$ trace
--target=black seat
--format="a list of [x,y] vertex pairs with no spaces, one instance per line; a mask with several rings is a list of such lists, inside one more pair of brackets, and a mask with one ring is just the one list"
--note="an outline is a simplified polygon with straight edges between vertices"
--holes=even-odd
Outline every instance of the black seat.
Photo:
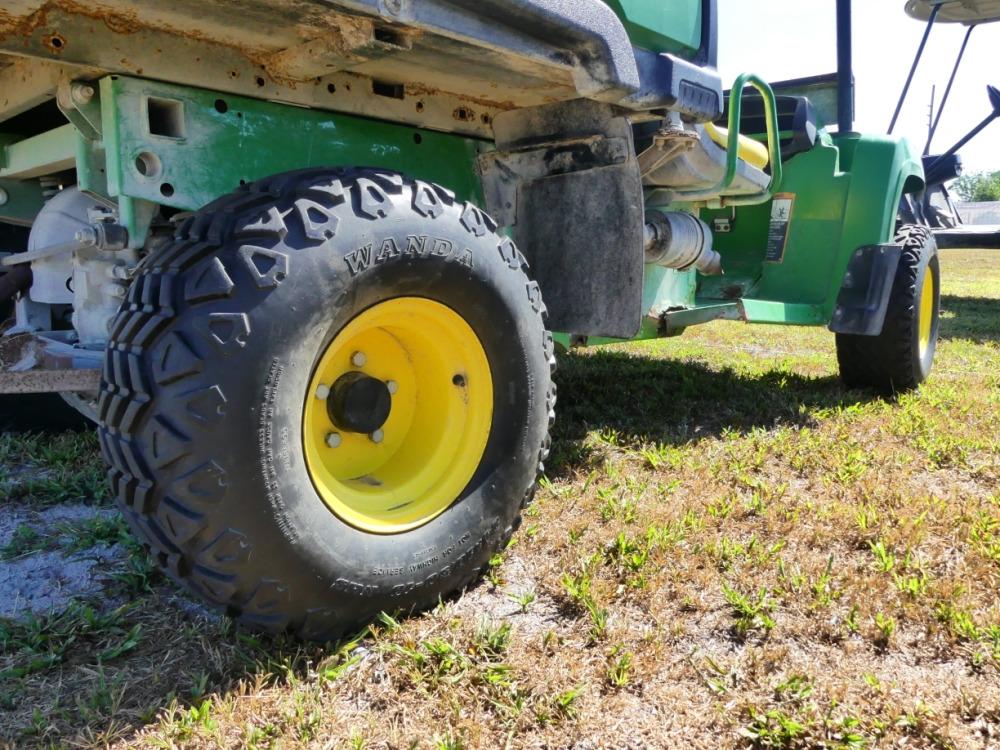
[[[811,150],[816,143],[819,128],[818,119],[808,99],[801,96],[780,96],[776,96],[778,125],[780,136],[782,161],[784,161],[799,153]],[[757,94],[746,94],[743,99],[742,114],[740,126],[740,133],[766,142],[767,128],[764,107],[764,100]],[[728,124],[729,107],[728,100],[722,117],[716,123],[724,127]]]
[[963,165],[960,155],[952,154],[947,156],[931,155],[922,157],[923,166],[925,171],[925,181],[928,186],[943,183],[961,176],[963,172]]

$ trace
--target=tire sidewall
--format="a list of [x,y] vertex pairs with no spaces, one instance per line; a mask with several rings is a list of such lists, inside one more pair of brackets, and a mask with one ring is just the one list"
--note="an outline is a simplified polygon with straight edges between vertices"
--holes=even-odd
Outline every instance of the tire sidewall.
[[[227,218],[218,249],[184,274],[194,279],[206,265],[221,262],[235,289],[230,296],[194,305],[180,305],[171,329],[205,352],[205,320],[237,320],[242,336],[210,352],[198,377],[162,387],[153,397],[176,430],[191,437],[190,455],[167,468],[157,482],[166,487],[209,458],[225,477],[225,496],[205,514],[205,531],[239,536],[239,560],[233,564],[238,598],[264,580],[294,621],[317,611],[325,622],[355,623],[380,612],[428,607],[475,576],[511,533],[535,478],[548,428],[549,348],[538,287],[524,276],[521,257],[477,208],[455,202],[445,190],[388,175],[364,177],[389,199],[375,213],[365,213],[354,184],[345,201],[334,205],[339,221],[335,236],[319,243],[304,237],[302,224],[289,219],[298,199],[320,200],[308,187],[320,176],[344,178],[344,171],[325,171],[298,178],[303,186],[283,193],[273,202]],[[484,347],[494,383],[493,423],[483,459],[467,487],[446,511],[422,527],[402,534],[378,535],[358,530],[337,517],[315,491],[303,451],[303,413],[313,372],[328,344],[350,320],[376,304],[399,297],[421,297],[445,304],[469,323]],[[218,419],[194,426],[184,413],[186,399],[213,389],[221,402]],[[417,190],[437,190],[444,210],[416,211]],[[277,263],[271,269],[251,267],[246,248],[260,248]],[[275,207],[287,226],[278,236],[251,228],[266,224]],[[154,344],[148,356],[154,363],[161,354]],[[195,551],[193,565],[197,574],[201,559]],[[213,574],[211,561],[205,563],[205,575]]]

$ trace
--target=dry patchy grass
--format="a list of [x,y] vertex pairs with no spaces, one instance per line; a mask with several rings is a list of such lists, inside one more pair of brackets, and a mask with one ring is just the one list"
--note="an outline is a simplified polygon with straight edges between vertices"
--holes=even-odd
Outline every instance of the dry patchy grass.
[[[547,478],[517,537],[480,586],[424,615],[406,620],[384,617],[355,639],[321,648],[258,638],[222,619],[203,617],[134,558],[109,585],[114,605],[82,604],[62,614],[0,626],[0,736],[19,746],[418,748],[536,747],[541,748],[995,748],[1000,747],[1000,348],[1000,254],[945,251],[944,323],[936,373],[923,390],[890,403],[838,385],[832,337],[827,332],[715,324],[678,339],[575,354],[560,362],[560,419]],[[7,472],[27,459],[2,457]]]

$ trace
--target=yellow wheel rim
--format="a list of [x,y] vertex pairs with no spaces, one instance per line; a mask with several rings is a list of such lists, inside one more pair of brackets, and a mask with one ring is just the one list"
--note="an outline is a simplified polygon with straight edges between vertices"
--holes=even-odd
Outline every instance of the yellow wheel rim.
[[925,355],[930,347],[933,330],[935,306],[935,283],[932,271],[928,266],[924,277],[920,299],[919,320],[919,345],[921,358]]
[[[303,436],[308,472],[320,496],[338,517],[357,528],[374,533],[389,534],[405,532],[428,523],[452,505],[477,471],[488,440],[493,416],[493,382],[488,360],[479,338],[464,319],[445,305],[422,298],[406,297],[380,303],[358,315],[335,337],[323,354],[312,377],[304,411]],[[387,419],[375,433],[353,432],[334,422],[342,414],[329,406],[340,385],[359,374],[383,383],[392,400]]]

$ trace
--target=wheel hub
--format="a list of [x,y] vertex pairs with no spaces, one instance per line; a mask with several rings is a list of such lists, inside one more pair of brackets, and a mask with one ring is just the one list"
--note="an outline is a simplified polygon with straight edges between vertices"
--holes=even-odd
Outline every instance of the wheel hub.
[[473,328],[456,312],[443,304],[422,298],[406,297],[382,302],[357,314],[332,340],[319,357],[304,400],[303,437],[307,469],[320,498],[342,520],[362,530],[383,534],[402,533],[427,524],[454,504],[474,476],[485,453],[492,425],[494,393],[492,375],[485,351]]
[[335,383],[327,400],[327,410],[330,420],[339,429],[354,433],[372,434],[383,427],[390,416],[392,404],[392,396],[388,386],[385,382],[360,372],[349,372],[341,376]]

